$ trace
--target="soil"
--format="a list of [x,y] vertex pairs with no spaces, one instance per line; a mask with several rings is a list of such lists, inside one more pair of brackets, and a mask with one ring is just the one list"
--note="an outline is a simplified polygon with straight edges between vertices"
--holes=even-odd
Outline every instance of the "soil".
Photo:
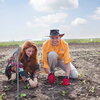
[[[100,100],[100,43],[72,43],[74,44],[69,44],[70,49],[70,53],[73,60],[72,62],[75,66],[77,69],[79,73],[79,78],[77,79],[71,79],[70,78],[71,84],[70,86],[64,86],[60,85],[61,82],[63,78],[64,72],[60,69],[57,68],[56,71],[56,83],[52,85],[48,84],[46,80],[47,75],[43,72],[42,65],[43,64],[40,64],[41,72],[39,76],[39,83],[38,87],[34,88],[31,88],[29,87],[27,81],[26,83],[20,80],[19,83],[19,94],[21,94],[19,100]],[[9,46],[7,47],[0,47],[0,100],[16,100],[17,90],[17,84],[15,78],[15,74],[13,74],[13,78],[12,79],[8,81],[4,73],[5,72],[5,68],[7,64],[7,60],[12,54],[15,50],[16,50],[17,46]],[[40,44],[38,47],[39,51],[39,56],[41,59],[41,52],[40,54],[41,48]]]

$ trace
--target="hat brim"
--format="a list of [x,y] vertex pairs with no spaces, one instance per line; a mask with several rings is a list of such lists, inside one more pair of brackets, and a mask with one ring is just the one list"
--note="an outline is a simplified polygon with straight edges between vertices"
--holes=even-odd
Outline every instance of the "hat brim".
[[63,37],[64,35],[65,34],[61,34],[57,35],[51,35],[48,37],[57,36]]

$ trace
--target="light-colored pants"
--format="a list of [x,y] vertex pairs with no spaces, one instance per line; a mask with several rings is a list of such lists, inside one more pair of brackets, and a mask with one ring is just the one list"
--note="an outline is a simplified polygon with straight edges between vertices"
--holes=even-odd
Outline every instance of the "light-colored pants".
[[[60,67],[62,69],[66,72],[66,68],[64,62],[62,60],[58,60],[58,56],[56,52],[52,51],[48,53],[48,60],[50,67],[51,72],[55,73],[54,72],[55,70],[53,69],[57,66]],[[71,62],[69,63],[71,68],[70,76],[68,77],[74,78],[78,78],[78,73],[76,69],[72,64]],[[66,65],[67,67],[67,64]]]

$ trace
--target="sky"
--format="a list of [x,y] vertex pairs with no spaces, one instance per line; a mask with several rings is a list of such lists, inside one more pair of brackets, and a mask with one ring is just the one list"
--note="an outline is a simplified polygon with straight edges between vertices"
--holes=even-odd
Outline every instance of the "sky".
[[65,34],[63,38],[68,39],[90,38],[100,38],[100,0],[0,0],[0,41],[12,41],[31,40],[41,40],[45,39],[49,36],[51,28],[52,29],[59,29],[59,31],[62,35],[63,32]]

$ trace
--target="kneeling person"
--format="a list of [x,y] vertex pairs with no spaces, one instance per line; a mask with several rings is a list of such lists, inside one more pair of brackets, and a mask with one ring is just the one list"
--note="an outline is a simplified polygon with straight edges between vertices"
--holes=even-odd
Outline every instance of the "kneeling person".
[[[10,58],[8,62],[8,64],[6,68],[5,73],[9,80],[11,77],[11,73],[13,72],[17,73],[17,68],[18,66],[19,75],[22,79],[24,81],[28,81],[31,86],[32,87],[36,87],[38,84],[38,78],[39,70],[38,57],[37,53],[38,51],[36,46],[33,42],[29,41],[26,41],[20,49],[21,50],[17,50]],[[19,56],[18,59],[18,64],[16,61],[16,57]]]
[[55,72],[54,68],[57,66],[61,68],[65,71],[65,76],[63,80],[62,81],[62,85],[70,85],[70,81],[69,77],[74,78],[78,78],[78,73],[76,69],[72,64],[71,62],[72,60],[69,53],[69,48],[68,43],[67,43],[63,40],[60,38],[65,34],[61,34],[60,35],[59,30],[54,30],[56,29],[50,31],[50,39],[44,42],[42,48],[42,57],[43,67],[46,73],[48,73],[48,82],[52,84],[53,83],[56,81],[54,72]]

